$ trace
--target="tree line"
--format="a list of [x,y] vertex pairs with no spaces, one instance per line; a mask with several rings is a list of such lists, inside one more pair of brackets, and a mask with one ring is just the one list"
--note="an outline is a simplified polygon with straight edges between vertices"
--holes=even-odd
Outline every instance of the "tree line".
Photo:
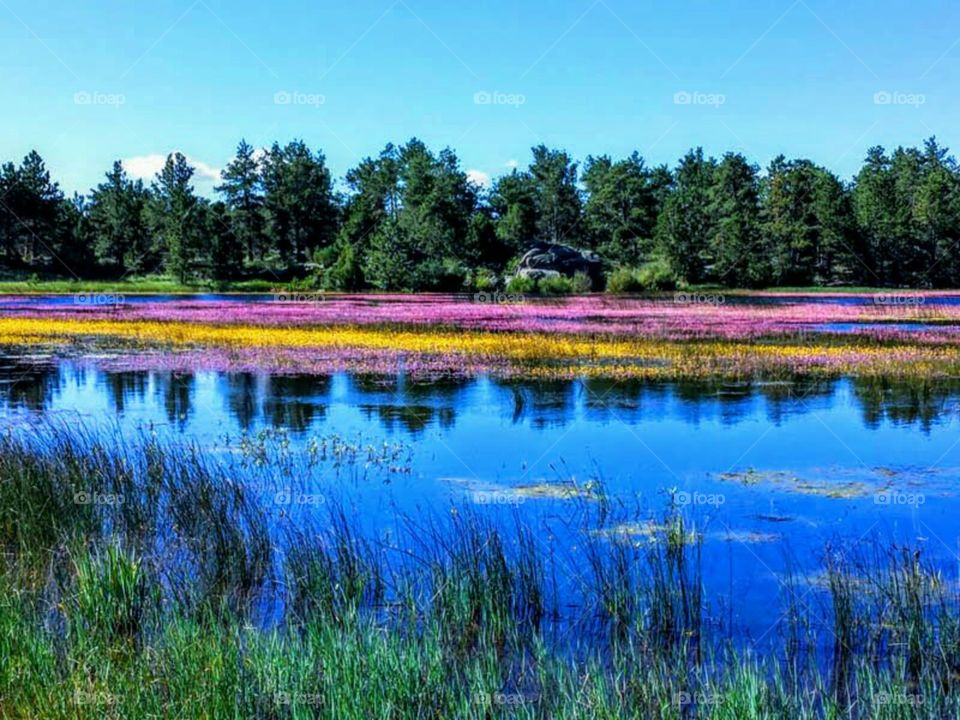
[[625,158],[588,157],[582,165],[561,150],[535,146],[530,164],[497,178],[488,189],[473,182],[451,149],[434,152],[417,138],[363,160],[336,184],[322,154],[298,140],[259,151],[242,140],[210,199],[196,193],[193,167],[181,153],[172,153],[150,184],[130,177],[119,160],[91,192],[67,198],[37,152],[0,166],[0,265],[6,274],[40,272],[94,279],[166,274],[183,283],[280,278],[327,289],[456,290],[493,288],[514,270],[518,258],[535,242],[555,242],[595,251],[603,260],[611,290],[709,284],[733,287],[859,285],[902,287],[960,287],[960,171],[954,158],[931,137],[921,148],[870,149],[858,174],[848,183],[810,160],[777,157],[763,171],[738,152],[707,158],[701,149],[690,150],[674,167],[648,165],[637,152]]

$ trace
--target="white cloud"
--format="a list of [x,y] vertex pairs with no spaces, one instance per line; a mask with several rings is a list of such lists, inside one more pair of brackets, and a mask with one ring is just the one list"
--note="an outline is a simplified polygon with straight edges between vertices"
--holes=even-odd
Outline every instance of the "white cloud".
[[475,184],[484,188],[489,187],[491,183],[491,179],[489,175],[482,171],[474,169],[469,169],[466,173],[468,179]]
[[190,163],[196,170],[196,176],[203,179],[216,181],[220,180],[221,169],[195,159],[188,157],[187,158]]
[[518,161],[514,159],[509,159],[505,164],[506,167],[510,169],[515,169],[519,167],[519,163]]
[[[164,166],[167,156],[163,154],[156,153],[122,159],[123,166],[130,176],[148,181],[153,180],[155,176]],[[199,182],[215,182],[220,180],[220,169],[186,155],[186,159],[195,170],[195,179]]]
[[122,162],[124,168],[132,177],[143,179],[152,179],[157,172],[162,168],[165,162],[165,156],[158,154],[150,154],[152,155],[137,156],[124,159]]

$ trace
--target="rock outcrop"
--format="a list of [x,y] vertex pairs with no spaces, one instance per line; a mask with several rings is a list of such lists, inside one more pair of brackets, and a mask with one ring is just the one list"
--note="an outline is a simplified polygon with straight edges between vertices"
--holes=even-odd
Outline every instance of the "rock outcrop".
[[535,244],[522,256],[515,275],[538,280],[558,276],[572,277],[578,272],[584,273],[591,278],[595,285],[600,281],[602,274],[602,265],[600,257],[595,253],[560,244],[541,242]]

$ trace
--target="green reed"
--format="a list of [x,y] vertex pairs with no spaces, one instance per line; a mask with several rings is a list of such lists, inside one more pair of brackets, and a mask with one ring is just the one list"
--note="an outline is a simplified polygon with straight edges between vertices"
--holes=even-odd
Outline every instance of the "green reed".
[[0,443],[0,718],[315,718],[943,718],[960,713],[960,616],[956,588],[910,548],[828,549],[820,588],[827,607],[821,617],[811,610],[795,575],[784,581],[782,648],[764,657],[748,652],[711,631],[701,572],[701,533],[674,507],[639,540],[628,543],[608,532],[610,505],[582,522],[584,618],[568,618],[549,571],[554,559],[549,544],[521,521],[499,524],[459,506],[442,517],[401,517],[390,538],[374,538],[337,504],[310,518],[288,516],[284,525],[271,524],[262,500],[276,492],[268,471],[241,479],[236,468],[197,449],[160,442],[151,434],[126,442],[120,438],[45,426],[27,434],[7,433]]

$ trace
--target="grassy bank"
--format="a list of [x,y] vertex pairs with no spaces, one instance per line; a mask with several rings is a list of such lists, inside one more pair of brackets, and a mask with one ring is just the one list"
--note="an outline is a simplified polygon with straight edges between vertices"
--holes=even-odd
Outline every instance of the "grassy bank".
[[188,294],[212,292],[223,293],[270,292],[278,286],[282,287],[283,283],[260,280],[226,281],[214,283],[182,284],[171,278],[163,277],[148,277],[119,280],[81,280],[59,279],[35,280],[26,279],[8,280],[0,280],[0,295],[47,294],[109,293],[118,294]]
[[955,589],[907,549],[859,551],[831,547],[817,590],[828,601],[824,613],[812,610],[811,589],[797,579],[784,581],[778,651],[759,657],[711,626],[701,577],[700,537],[690,519],[673,510],[646,531],[643,542],[619,542],[608,502],[594,502],[578,528],[586,550],[580,611],[571,613],[566,597],[558,597],[547,545],[520,522],[500,526],[461,508],[442,518],[404,518],[395,537],[368,540],[351,517],[335,507],[324,507],[315,526],[302,516],[285,523],[267,515],[263,501],[277,490],[268,482],[274,463],[251,463],[247,483],[237,480],[244,465],[217,464],[198,448],[168,446],[149,436],[122,442],[47,427],[23,436],[0,438],[0,717],[9,718],[261,718],[912,718],[956,717],[959,710],[960,628]]
[[[297,283],[288,283],[277,280],[253,279],[244,280],[204,281],[184,284],[169,276],[150,276],[146,277],[132,277],[120,280],[99,280],[60,278],[0,278],[0,295],[100,293],[153,294],[188,294],[214,292],[219,293],[267,293],[288,288],[298,291],[304,291]],[[737,296],[792,295],[868,295],[915,292],[904,288],[854,286],[829,287],[817,286],[775,287],[761,289],[733,288],[716,285],[692,285],[685,288],[680,292],[690,294],[702,293]],[[661,296],[674,297],[674,292],[645,292],[638,295],[656,297]],[[933,294],[956,294],[958,290],[921,290]],[[371,294],[383,294],[381,290],[370,290]],[[468,294],[474,294],[469,290],[464,290]]]
[[685,288],[684,293],[703,292],[745,296],[758,295],[866,295],[908,293],[916,292],[937,295],[949,295],[956,294],[959,290],[950,288],[934,289],[921,289],[885,286],[775,286],[764,288],[730,288],[720,285],[693,285]]

